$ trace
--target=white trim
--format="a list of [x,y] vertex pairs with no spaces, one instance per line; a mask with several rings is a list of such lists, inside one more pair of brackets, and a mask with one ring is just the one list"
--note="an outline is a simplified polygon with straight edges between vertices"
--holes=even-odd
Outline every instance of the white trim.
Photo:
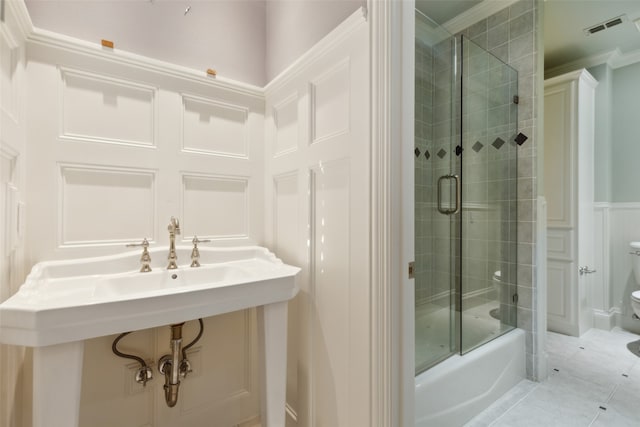
[[640,211],[640,202],[613,202],[608,204],[608,208],[611,210],[632,210],[639,209]]
[[398,207],[389,201],[398,194],[392,190],[397,184],[393,174],[398,175],[398,170],[394,171],[392,145],[401,138],[400,94],[399,90],[401,65],[397,58],[401,56],[400,43],[402,28],[400,19],[403,2],[387,0],[368,0],[370,25],[371,119],[371,168],[370,172],[371,192],[371,375],[371,427],[409,426],[414,424],[403,418],[403,400],[413,399],[415,395],[404,396],[402,390],[403,378],[401,358],[403,344],[401,339],[402,313],[399,306],[401,293],[397,283],[399,262],[400,236],[399,220],[392,210],[397,211]]
[[16,42],[20,43],[26,40],[28,36],[33,30],[33,25],[25,4],[23,0],[5,0],[5,23],[0,27],[8,27],[7,23],[10,21],[7,17],[9,14],[13,15],[16,26],[14,27],[12,31],[9,29]]
[[82,54],[87,56],[134,67],[171,77],[207,85],[262,99],[264,98],[264,89],[256,86],[218,76],[214,78],[207,76],[206,71],[199,71],[189,68],[120,50],[103,49],[100,45],[42,29],[34,28],[32,32],[27,39],[28,44],[54,48]]
[[595,210],[601,210],[608,209],[611,207],[611,203],[609,202],[594,202],[594,204],[593,205]]
[[544,85],[545,89],[552,86],[576,80],[580,80],[584,82],[590,86],[590,87],[594,88],[598,85],[598,81],[585,69],[583,68],[556,77],[550,78],[544,80]]
[[607,311],[593,309],[594,324],[594,328],[602,330],[610,331],[616,324],[616,308],[612,308]]
[[455,34],[488,17],[510,6],[519,0],[484,0],[475,6],[451,19],[443,24],[443,27],[452,34]]
[[263,91],[267,96],[296,78],[300,72],[307,68],[319,57],[339,43],[347,37],[358,28],[360,24],[367,21],[367,9],[364,7],[360,7],[328,34],[308,50],[301,56],[264,86]]
[[612,68],[616,69],[620,68],[640,62],[640,49],[633,51],[629,52],[620,54],[611,58],[609,62]]

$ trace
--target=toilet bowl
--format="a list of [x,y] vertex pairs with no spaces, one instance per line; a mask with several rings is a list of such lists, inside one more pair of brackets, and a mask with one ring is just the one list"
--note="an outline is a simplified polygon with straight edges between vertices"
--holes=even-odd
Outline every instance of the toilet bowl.
[[[637,285],[640,285],[640,242],[631,242],[630,245],[631,249],[632,261],[634,277]],[[636,317],[640,319],[640,290],[635,290],[637,291],[632,292],[631,299],[631,305]]]
[[636,316],[640,317],[640,290],[639,290],[632,292],[631,299],[631,305],[633,310],[636,315]]
[[[501,288],[501,271],[499,270],[494,272],[492,279],[493,288],[498,299],[500,302]],[[500,307],[490,310],[490,316],[496,319],[501,320],[500,313]]]

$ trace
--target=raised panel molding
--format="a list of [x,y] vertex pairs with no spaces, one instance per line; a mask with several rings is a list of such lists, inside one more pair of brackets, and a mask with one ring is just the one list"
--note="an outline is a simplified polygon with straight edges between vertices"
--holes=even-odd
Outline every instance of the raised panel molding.
[[570,261],[573,256],[573,252],[571,244],[574,231],[570,230],[566,230],[548,229],[547,234],[548,256],[549,259],[562,260]]
[[[195,376],[189,376],[185,379],[182,399],[180,399],[180,415],[188,415],[200,412],[204,412],[211,407],[228,408],[235,404],[242,405],[242,400],[257,399],[256,369],[257,349],[253,341],[257,333],[256,329],[255,308],[220,315],[215,318],[205,319],[205,327],[208,335],[199,356],[200,364],[199,372],[194,369]],[[227,345],[223,348],[215,345],[215,341],[225,340]],[[224,370],[217,369],[224,366]]]
[[548,148],[545,152],[545,181],[545,196],[548,206],[548,227],[574,227],[573,201],[575,196],[572,181],[574,173],[574,162],[572,154],[574,145],[571,127],[574,125],[571,116],[571,104],[573,85],[563,85],[545,90],[545,127],[548,143],[544,146]]
[[157,88],[135,82],[123,80],[88,72],[59,67],[60,73],[60,139],[81,142],[96,142],[150,148],[156,147],[157,107]]
[[249,159],[249,134],[247,126],[249,111],[246,107],[226,103],[193,95],[182,94],[182,148],[184,152]]
[[182,201],[183,239],[188,239],[195,235],[200,237],[218,240],[225,239],[242,239],[249,238],[249,177],[243,177],[201,174],[183,173],[182,178]]
[[350,60],[347,58],[309,82],[310,104],[310,130],[311,144],[327,140],[349,132],[350,122],[350,86],[351,82],[350,69]]
[[298,93],[295,92],[277,104],[273,106],[273,118],[275,127],[274,156],[275,157],[295,151],[298,147],[299,135],[298,108]]
[[566,284],[571,282],[571,270],[574,263],[548,260],[548,281],[547,295],[548,293],[547,308],[548,314],[559,318],[563,321],[569,321],[568,302],[569,295],[565,295],[569,288]]
[[351,234],[350,217],[350,176],[349,161],[345,159],[322,164],[311,169],[310,191],[311,230],[311,278],[310,289],[311,299],[310,328],[312,363],[312,425],[325,426],[340,426],[348,424],[350,400],[348,382],[344,380],[350,376],[349,356],[350,340],[349,327],[350,319],[349,314],[351,286],[350,279],[350,239]]
[[18,55],[17,54],[17,46],[13,45],[12,41],[8,39],[4,32],[0,32],[0,110],[10,118],[15,123],[17,123],[18,111],[18,90],[19,86],[15,80]]
[[67,164],[59,164],[59,186],[58,242],[60,247],[77,246],[96,246],[143,240],[145,237],[151,241],[155,240],[155,225],[154,221],[156,210],[156,171],[150,170]]
[[296,171],[275,176],[273,179],[274,189],[273,193],[274,201],[273,199],[274,219],[273,224],[274,228],[273,233],[275,246],[274,250],[283,261],[294,263],[297,258],[295,251],[298,249],[298,225],[299,214],[298,203],[299,196],[298,185],[298,175]]

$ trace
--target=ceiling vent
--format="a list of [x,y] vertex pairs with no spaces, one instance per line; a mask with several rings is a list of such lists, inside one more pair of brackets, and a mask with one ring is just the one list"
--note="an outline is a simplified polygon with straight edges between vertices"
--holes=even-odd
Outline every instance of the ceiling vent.
[[627,19],[625,14],[620,16],[616,17],[600,23],[585,29],[584,28],[585,35],[590,35],[609,29],[613,27],[621,24]]

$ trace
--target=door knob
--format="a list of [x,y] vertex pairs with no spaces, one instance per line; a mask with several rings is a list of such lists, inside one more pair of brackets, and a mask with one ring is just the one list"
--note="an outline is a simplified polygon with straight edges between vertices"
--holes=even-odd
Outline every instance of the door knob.
[[580,267],[579,270],[580,275],[595,273],[596,272],[595,268],[594,270],[590,270],[588,266],[583,266],[585,267]]

